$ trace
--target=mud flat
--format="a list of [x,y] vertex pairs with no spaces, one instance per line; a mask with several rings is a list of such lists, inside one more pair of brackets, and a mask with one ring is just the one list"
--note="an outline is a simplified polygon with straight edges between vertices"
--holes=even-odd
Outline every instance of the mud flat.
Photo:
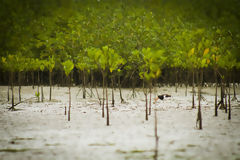
[[[145,121],[145,99],[141,89],[137,89],[137,98],[131,98],[131,89],[123,89],[123,96],[126,103],[120,103],[119,95],[119,91],[115,89],[115,107],[110,107],[110,126],[106,126],[106,118],[101,118],[101,108],[96,97],[83,99],[78,87],[72,87],[72,99],[71,122],[67,121],[67,116],[64,115],[65,106],[68,106],[68,89],[64,87],[53,87],[53,101],[47,101],[49,88],[44,86],[45,103],[38,102],[34,97],[36,90],[28,86],[22,87],[22,99],[31,99],[16,106],[17,111],[8,111],[8,108],[11,104],[7,100],[7,86],[0,86],[0,160],[51,160],[55,159],[60,160],[71,159],[88,160],[125,160],[153,159],[155,143],[154,132],[154,118],[153,114],[149,116],[149,120]],[[175,94],[175,88],[160,87],[162,88],[155,88],[154,98],[158,93],[167,93],[172,95],[172,97],[156,103],[151,106],[157,109],[159,142],[158,159],[170,160],[177,159],[189,160],[193,159],[198,160],[224,160],[229,159],[236,160],[240,160],[240,106],[238,101],[232,101],[232,119],[228,120],[227,115],[224,110],[219,110],[219,116],[214,118],[214,88],[203,88],[203,95],[206,101],[202,101],[203,130],[197,130],[196,123],[197,109],[191,109],[191,88],[189,88],[188,96],[185,96],[185,88],[178,88],[178,92]],[[17,87],[15,87],[15,102],[18,102],[17,91]],[[240,101],[240,89],[237,87],[237,97]],[[109,103],[111,103],[111,93],[109,93]],[[98,88],[100,94],[101,88]]]

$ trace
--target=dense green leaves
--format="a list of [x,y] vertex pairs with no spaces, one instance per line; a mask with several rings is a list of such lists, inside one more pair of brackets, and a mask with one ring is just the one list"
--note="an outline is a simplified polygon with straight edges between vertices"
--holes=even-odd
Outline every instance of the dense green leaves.
[[227,2],[223,0],[215,1],[211,0],[195,1],[186,0],[180,1],[175,0],[163,1],[134,1],[130,2],[122,1],[71,1],[62,0],[61,2],[54,0],[50,2],[44,0],[40,2],[36,2],[31,0],[25,0],[21,3],[15,0],[4,0],[0,2],[0,15],[1,19],[0,26],[2,30],[0,34],[0,56],[2,60],[0,67],[6,70],[13,71],[30,71],[47,69],[51,72],[55,69],[62,69],[61,64],[68,59],[72,59],[74,64],[80,71],[100,70],[112,73],[123,70],[128,73],[127,75],[135,74],[144,79],[150,79],[158,77],[161,72],[160,68],[166,67],[189,69],[205,68],[210,66],[215,68],[220,67],[226,69],[231,69],[239,66],[240,23],[238,19],[239,15],[238,11],[240,3],[233,0]]
[[[164,50],[157,50],[155,51],[150,48],[143,48],[141,52],[143,58],[143,62],[141,68],[141,72],[139,74],[140,77],[145,80],[148,81],[155,78],[159,77],[161,73],[161,67],[165,62],[166,58],[163,56]],[[135,52],[137,52],[136,50]]]
[[70,60],[68,60],[62,63],[66,76],[68,76],[71,71],[73,70],[74,66],[73,62]]
[[54,67],[55,67],[55,60],[53,55],[51,58],[50,56],[47,62],[46,63],[46,67],[50,70],[48,71],[52,72]]

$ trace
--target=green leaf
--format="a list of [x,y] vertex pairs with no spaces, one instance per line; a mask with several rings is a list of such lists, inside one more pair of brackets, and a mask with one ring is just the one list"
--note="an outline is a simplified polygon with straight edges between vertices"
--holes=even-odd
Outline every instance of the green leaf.
[[74,66],[73,62],[69,60],[66,61],[62,63],[66,76],[68,76],[71,71],[73,70]]

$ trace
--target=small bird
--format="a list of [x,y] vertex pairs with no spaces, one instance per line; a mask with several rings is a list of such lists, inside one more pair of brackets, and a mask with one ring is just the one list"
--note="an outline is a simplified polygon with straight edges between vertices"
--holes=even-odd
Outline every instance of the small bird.
[[163,100],[164,98],[171,97],[171,95],[165,94],[161,94],[163,95],[159,95],[157,96],[159,97],[155,98],[155,102],[154,102],[155,104],[158,99]]

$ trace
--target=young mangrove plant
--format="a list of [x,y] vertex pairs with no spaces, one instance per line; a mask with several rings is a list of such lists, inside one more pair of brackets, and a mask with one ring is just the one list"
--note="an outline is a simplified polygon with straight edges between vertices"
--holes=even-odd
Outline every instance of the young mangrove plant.
[[72,61],[70,60],[68,60],[62,63],[65,73],[66,77],[67,75],[68,81],[69,95],[69,104],[68,117],[68,121],[70,121],[70,116],[71,102],[71,77],[69,75],[73,69],[74,67],[74,65]]
[[50,87],[49,98],[50,102],[52,98],[52,75],[53,69],[55,66],[55,60],[54,56],[50,56],[52,57],[49,57],[48,62],[46,64],[47,69],[48,67],[49,73],[49,81]]
[[45,60],[40,60],[39,65],[39,67],[41,71],[41,83],[40,81],[41,85],[41,102],[45,101],[44,100],[43,84],[43,72],[45,68],[45,66],[46,66],[48,62]]
[[200,29],[198,30],[197,30],[195,34],[197,38],[196,39],[197,44],[196,51],[192,56],[194,56],[195,57],[194,62],[197,71],[198,89],[198,106],[197,121],[195,122],[199,122],[199,129],[202,129],[202,119],[201,102],[202,97],[201,93],[203,76],[203,69],[208,67],[208,66],[210,62],[210,57],[209,50],[210,52],[209,46],[211,46],[212,42],[208,39],[205,37],[200,36],[204,33],[204,30]]
[[[147,89],[144,91],[146,103],[146,107],[145,112],[146,112],[145,117],[146,120],[148,120],[148,114],[151,115],[151,102],[152,84],[152,80],[160,76],[161,72],[161,67],[164,63],[166,59],[163,55],[164,51],[165,50],[157,50],[155,51],[150,48],[143,48],[141,52],[143,58],[143,62],[141,68],[140,67],[141,72],[139,74],[140,78],[147,84],[147,86],[149,89],[150,96],[149,101],[149,108],[147,100],[148,102],[147,96],[148,98],[148,93]],[[135,52],[138,52],[136,49]]]
[[14,97],[14,77],[15,73],[17,70],[17,65],[16,56],[14,55],[9,55],[5,58],[6,57],[2,57],[2,62],[7,71],[11,72],[10,73],[10,78],[9,76],[11,86],[12,98],[12,106],[8,109],[13,111],[15,110]]

